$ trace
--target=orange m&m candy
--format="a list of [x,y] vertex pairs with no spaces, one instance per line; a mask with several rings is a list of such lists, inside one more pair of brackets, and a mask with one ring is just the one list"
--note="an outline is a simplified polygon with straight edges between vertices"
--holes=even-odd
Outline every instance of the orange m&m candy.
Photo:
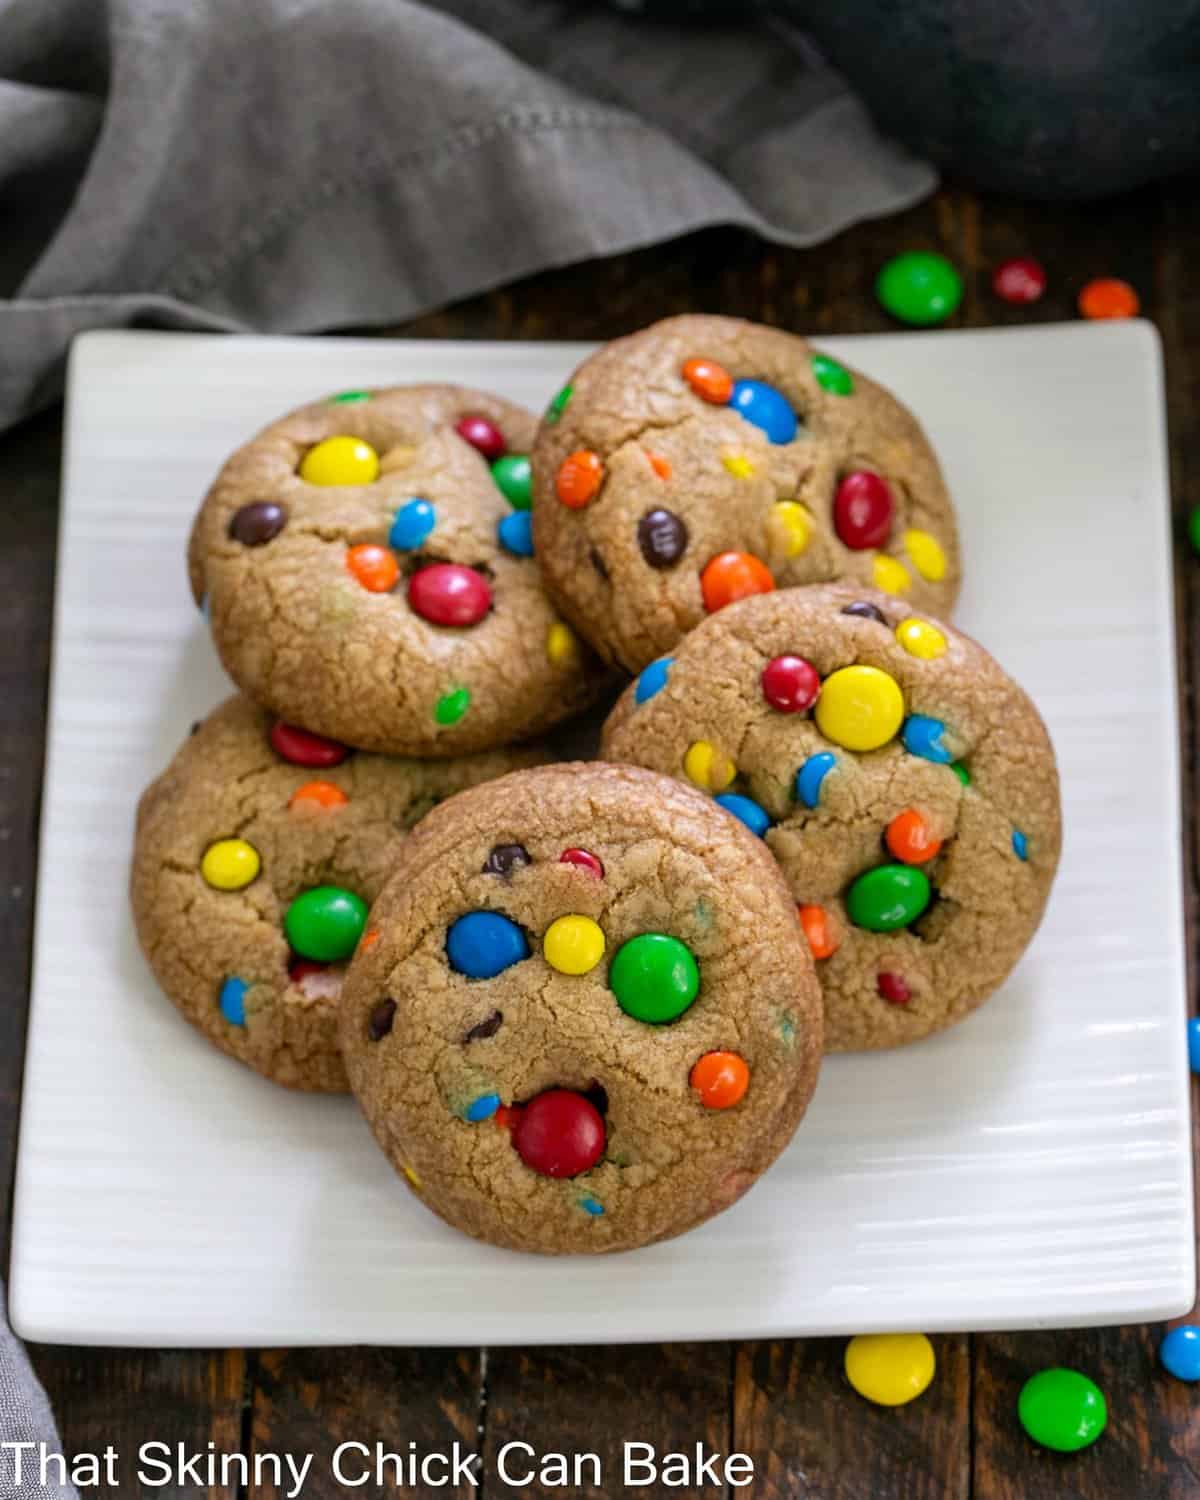
[[701,1103],[709,1109],[725,1109],[734,1106],[744,1097],[750,1083],[750,1071],[744,1059],[736,1053],[725,1051],[713,1051],[702,1056],[694,1065],[690,1074],[690,1085],[700,1096]]
[[1137,292],[1129,283],[1117,278],[1098,278],[1087,283],[1079,293],[1078,308],[1083,317],[1089,319],[1122,319],[1136,316],[1140,309],[1140,302]]
[[840,940],[825,909],[819,905],[800,905],[798,910],[801,926],[813,957],[819,960],[833,956],[840,944]]
[[647,451],[646,456],[650,466],[658,478],[664,481],[670,480],[672,473],[672,467],[668,459],[658,454]]
[[308,806],[330,809],[345,805],[349,800],[346,794],[336,785],[328,781],[314,780],[303,785],[291,796],[289,807]]
[[729,551],[717,555],[706,565],[701,574],[701,586],[703,601],[707,612],[712,613],[733,602],[752,595],[774,591],[774,579],[768,567],[759,558],[747,553]]
[[561,503],[571,509],[581,509],[591,502],[599,490],[604,474],[603,463],[597,454],[589,450],[580,449],[570,454],[560,465],[556,478],[556,492]]
[[935,857],[942,846],[942,840],[933,837],[923,816],[914,809],[906,809],[891,820],[886,831],[886,841],[888,849],[895,858],[905,864],[922,864]]
[[399,567],[394,555],[388,548],[374,544],[360,544],[350,548],[346,556],[346,565],[351,574],[362,587],[370,592],[383,593],[391,591],[399,577]]
[[696,394],[711,404],[724,405],[730,401],[733,389],[733,380],[726,370],[715,362],[700,358],[693,358],[686,361],[682,368],[683,377]]

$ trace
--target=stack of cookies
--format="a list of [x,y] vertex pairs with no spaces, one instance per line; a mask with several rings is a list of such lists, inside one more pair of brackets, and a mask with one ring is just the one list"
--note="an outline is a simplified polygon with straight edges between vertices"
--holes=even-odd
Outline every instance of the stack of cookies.
[[[285,416],[229,459],[199,510],[188,555],[192,586],[238,695],[200,724],[140,805],[131,891],[140,941],[164,991],[213,1043],[279,1084],[355,1093],[382,1148],[412,1190],[454,1226],[495,1244],[550,1253],[624,1250],[681,1232],[728,1206],[773,1162],[804,1116],[824,1050],[900,1046],[959,1020],[1000,986],[1038,926],[1058,859],[1061,821],[1053,750],[1035,707],[980,646],[945,622],[960,581],[954,513],[935,457],[914,418],[887,392],[794,336],[729,318],[673,318],[601,349],[564,386],[541,419],[487,394],[442,386],[345,392]],[[542,736],[620,684],[629,681],[603,727],[600,760],[561,763]]]

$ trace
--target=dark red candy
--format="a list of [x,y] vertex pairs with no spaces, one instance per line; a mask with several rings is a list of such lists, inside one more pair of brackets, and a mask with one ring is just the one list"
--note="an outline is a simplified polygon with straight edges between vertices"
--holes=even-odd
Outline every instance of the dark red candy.
[[476,414],[467,414],[456,425],[455,430],[464,440],[478,451],[490,462],[502,457],[507,450],[506,441],[497,426],[484,416]]
[[408,586],[408,599],[413,610],[424,619],[436,625],[459,627],[472,626],[484,618],[491,606],[492,597],[490,585],[481,574],[472,568],[456,564],[436,563],[422,568],[411,576]]
[[560,863],[569,864],[586,871],[598,879],[602,879],[604,875],[604,868],[600,859],[589,851],[579,848],[569,848],[560,855]]
[[836,532],[843,544],[855,551],[882,547],[889,538],[894,511],[894,501],[889,485],[879,474],[864,469],[845,474],[839,483],[834,502],[834,523]]
[[664,508],[656,508],[646,513],[639,522],[637,531],[639,546],[646,561],[651,567],[662,568],[673,566],[682,556],[687,547],[688,533],[685,523],[674,513]]
[[812,707],[819,694],[821,682],[819,674],[809,661],[794,655],[782,655],[768,662],[761,675],[761,687],[766,701],[779,712],[792,713],[804,711]]
[[881,972],[878,976],[878,990],[881,997],[890,1003],[899,1005],[907,1004],[911,997],[911,991],[902,976],[893,972]]
[[323,972],[329,965],[306,959],[296,959],[289,966],[289,979],[294,983],[298,984],[306,977],[312,974]]
[[380,1041],[391,1032],[397,1007],[395,999],[385,998],[374,1006],[370,1014],[368,1024],[368,1036],[371,1041]]
[[530,855],[523,845],[515,843],[495,845],[489,852],[482,870],[483,873],[507,876],[516,868],[529,865],[531,861]]
[[1025,304],[1037,301],[1044,294],[1047,279],[1045,271],[1039,262],[1029,257],[1017,257],[1004,262],[995,269],[992,282],[993,290],[998,297],[1010,303]]
[[273,502],[261,501],[242,506],[231,518],[228,529],[231,538],[247,546],[258,546],[269,542],[283,530],[287,522],[287,511],[281,506]]
[[316,768],[328,768],[341,763],[350,752],[348,747],[340,743],[278,720],[271,728],[269,737],[273,749],[287,761],[300,766]]
[[607,1141],[604,1121],[597,1109],[583,1094],[571,1090],[551,1089],[536,1096],[525,1105],[513,1133],[513,1143],[524,1164],[539,1174],[556,1178],[573,1177],[592,1168],[602,1155]]

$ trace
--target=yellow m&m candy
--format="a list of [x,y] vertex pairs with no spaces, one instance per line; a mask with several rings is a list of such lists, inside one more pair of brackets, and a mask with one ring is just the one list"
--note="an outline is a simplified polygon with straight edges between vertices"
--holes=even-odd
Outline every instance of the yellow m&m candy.
[[736,766],[725,754],[709,742],[703,740],[692,743],[685,754],[683,762],[685,773],[692,782],[703,790],[715,793],[723,791],[733,780],[736,774]]
[[571,975],[581,975],[590,971],[602,959],[605,949],[604,934],[598,923],[586,916],[572,914],[557,918],[546,931],[543,941],[543,954],[548,964],[560,973]]
[[300,477],[308,483],[323,486],[352,486],[372,483],[379,475],[379,456],[371,445],[358,438],[343,435],[329,438],[318,443],[305,454],[299,469]]
[[900,561],[886,554],[881,553],[876,556],[873,562],[873,579],[875,586],[884,592],[899,595],[908,591],[911,585],[911,578],[908,571]]
[[888,673],[870,665],[854,665],[837,670],[825,679],[815,710],[816,724],[825,738],[849,750],[868,751],[884,746],[896,735],[903,721],[905,709],[903,695],[897,683]]
[[878,1405],[892,1407],[903,1405],[921,1395],[929,1386],[935,1373],[936,1361],[931,1343],[924,1334],[858,1335],[847,1346],[844,1363],[847,1378],[854,1389],[866,1399]]
[[232,891],[247,886],[256,878],[260,870],[260,857],[252,845],[241,839],[219,840],[208,847],[201,862],[201,874],[207,884],[219,890]]
[[933,659],[941,656],[947,649],[947,641],[942,631],[929,622],[915,616],[901,622],[895,629],[896,639],[909,654],[920,659]]
[[555,666],[565,665],[578,658],[579,653],[578,642],[572,630],[564,623],[560,621],[551,625],[548,629],[546,639],[546,652],[548,660]]
[[811,535],[811,517],[803,505],[795,501],[779,501],[772,506],[766,521],[766,530],[771,556],[790,558],[801,555],[807,548]]
[[754,466],[748,457],[740,453],[727,453],[722,456],[723,467],[734,477],[740,479],[747,479],[752,478],[755,472]]
[[905,548],[915,568],[922,578],[935,582],[943,579],[947,569],[945,553],[940,545],[932,535],[922,530],[911,529],[904,532],[904,542]]

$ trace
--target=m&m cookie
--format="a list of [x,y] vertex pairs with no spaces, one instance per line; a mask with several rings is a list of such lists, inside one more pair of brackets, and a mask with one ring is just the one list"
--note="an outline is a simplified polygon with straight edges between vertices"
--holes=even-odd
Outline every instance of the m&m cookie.
[[882,1048],[915,1040],[964,1017],[997,988],[1017,962],[1040,922],[1061,851],[1059,780],[1051,741],[1032,701],[978,644],[938,619],[894,598],[843,584],[789,590],[743,601],[705,622],[639,677],[620,699],[604,728],[604,756],[668,772],[695,785],[763,840],[784,871],[824,992],[828,1048]]
[[227,461],[198,512],[188,552],[193,594],[205,609],[222,662],[241,688],[282,718],[343,742],[386,753],[440,757],[489,748],[541,731],[588,703],[598,686],[595,662],[543,592],[531,537],[529,448],[535,425],[529,413],[495,397],[447,385],[344,392],[302,408],[268,427]]
[[545,414],[533,448],[534,538],[548,588],[569,621],[609,660],[635,672],[670,649],[687,630],[741,598],[783,587],[844,578],[898,595],[917,608],[948,613],[960,582],[955,515],[934,454],[914,417],[882,387],[793,334],[722,316],[673,317],[604,347],[578,369]]
[[140,800],[130,890],[140,944],[161,986],[187,1019],[223,1050],[280,1084],[313,1091],[345,1091],[347,1084],[336,1040],[336,1017],[347,960],[374,939],[366,916],[409,828],[441,798],[542,757],[528,749],[425,762],[362,753],[276,720],[242,697],[234,697],[203,721]]
[[354,958],[341,1001],[341,1041],[351,1085],[384,1152],[421,1201],[457,1228],[494,1244],[547,1253],[594,1253],[632,1248],[682,1232],[735,1202],[785,1146],[809,1103],[821,1054],[821,996],[786,886],[763,844],[695,790],[636,767],[574,763],[520,771],[452,798],[427,816],[405,845],[371,915],[379,941]]

